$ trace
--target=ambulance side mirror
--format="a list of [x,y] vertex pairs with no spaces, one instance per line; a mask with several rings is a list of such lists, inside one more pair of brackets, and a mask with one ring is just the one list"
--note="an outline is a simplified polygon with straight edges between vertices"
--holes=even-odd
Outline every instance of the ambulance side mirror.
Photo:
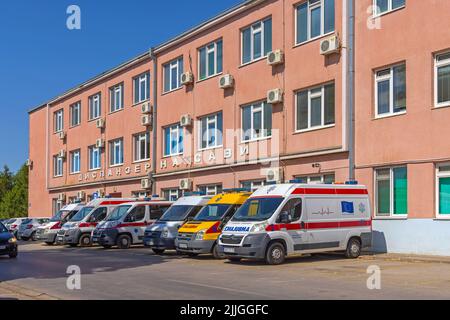
[[280,223],[289,223],[291,222],[291,218],[289,213],[288,211],[284,211],[280,213],[279,219]]

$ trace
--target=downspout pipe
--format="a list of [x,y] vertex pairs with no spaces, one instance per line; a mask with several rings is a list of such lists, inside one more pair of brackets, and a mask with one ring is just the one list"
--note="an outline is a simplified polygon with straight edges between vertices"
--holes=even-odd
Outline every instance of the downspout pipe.
[[153,47],[150,50],[150,56],[153,63],[152,87],[153,99],[152,117],[153,119],[152,124],[153,122],[152,129],[152,167],[150,175],[150,179],[152,188],[152,195],[156,194],[156,179],[155,174],[156,176],[157,158],[156,159],[157,151],[157,100],[158,102],[157,77],[158,74],[157,69],[157,59]]
[[355,78],[355,46],[354,48],[355,40],[355,0],[347,0],[347,13],[348,17],[347,24],[348,35],[347,42],[347,50],[348,54],[347,65],[347,118],[348,140],[349,162],[349,180],[355,180]]

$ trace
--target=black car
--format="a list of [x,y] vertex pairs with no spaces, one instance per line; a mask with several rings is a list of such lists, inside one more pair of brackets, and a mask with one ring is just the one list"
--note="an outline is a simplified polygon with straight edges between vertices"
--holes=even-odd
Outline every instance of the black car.
[[0,255],[9,255],[10,258],[16,258],[18,254],[18,248],[17,241],[14,235],[10,233],[8,229],[0,222]]

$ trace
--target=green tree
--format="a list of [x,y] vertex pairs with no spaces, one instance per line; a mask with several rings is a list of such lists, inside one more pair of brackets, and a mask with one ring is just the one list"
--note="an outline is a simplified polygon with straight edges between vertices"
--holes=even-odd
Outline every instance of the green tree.
[[8,166],[4,165],[3,171],[0,171],[0,202],[1,202],[5,194],[12,189],[13,185],[13,174],[10,170]]
[[0,217],[4,218],[13,217],[22,217],[27,216],[28,212],[28,166],[23,165],[17,173],[13,176],[12,181],[12,187],[8,190],[6,192],[0,200]]

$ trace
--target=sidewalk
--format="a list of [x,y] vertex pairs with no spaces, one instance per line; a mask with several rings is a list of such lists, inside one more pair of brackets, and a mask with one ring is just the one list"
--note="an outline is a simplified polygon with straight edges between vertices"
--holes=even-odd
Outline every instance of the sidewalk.
[[32,290],[23,288],[16,285],[11,284],[4,282],[0,282],[0,300],[58,300],[58,299],[49,295]]
[[416,262],[440,263],[450,264],[450,256],[434,256],[422,255],[406,254],[384,253],[379,253],[367,252],[362,255],[360,259],[371,260],[380,259],[388,261],[393,261]]

